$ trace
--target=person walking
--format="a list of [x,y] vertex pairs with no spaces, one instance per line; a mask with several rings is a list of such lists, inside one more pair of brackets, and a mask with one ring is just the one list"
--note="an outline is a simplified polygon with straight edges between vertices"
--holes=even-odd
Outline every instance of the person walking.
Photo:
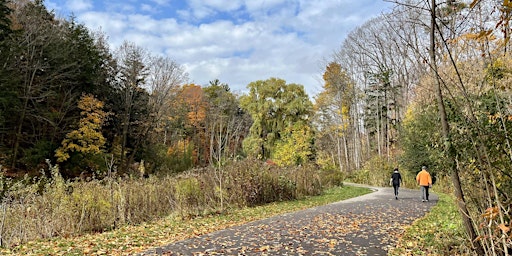
[[429,201],[429,188],[431,188],[432,184],[432,180],[431,176],[427,170],[426,166],[422,166],[422,170],[417,174],[416,179],[417,183],[420,187],[421,191],[421,197],[423,202],[428,201]]
[[402,178],[400,173],[399,172],[398,168],[395,168],[391,176],[391,180],[390,182],[394,189],[394,191],[395,199],[398,200],[398,196],[400,184],[402,183]]

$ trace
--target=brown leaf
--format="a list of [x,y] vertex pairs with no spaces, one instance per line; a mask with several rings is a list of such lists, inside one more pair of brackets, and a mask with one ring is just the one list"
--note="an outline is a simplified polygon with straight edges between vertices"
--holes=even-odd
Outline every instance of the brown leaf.
[[504,233],[508,233],[510,231],[510,227],[509,227],[502,223],[503,224],[498,225],[498,226]]

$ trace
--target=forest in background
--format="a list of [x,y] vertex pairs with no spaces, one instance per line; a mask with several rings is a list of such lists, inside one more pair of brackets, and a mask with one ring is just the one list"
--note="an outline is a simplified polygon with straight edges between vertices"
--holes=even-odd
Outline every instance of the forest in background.
[[[449,179],[460,210],[471,249],[477,254],[508,255],[512,247],[510,226],[512,149],[508,132],[512,127],[510,33],[512,4],[509,0],[439,1],[396,1],[392,11],[369,21],[352,31],[325,64],[323,90],[312,99],[306,94],[302,85],[290,84],[279,78],[263,78],[247,85],[247,93],[238,95],[230,91],[229,85],[213,78],[208,85],[190,84],[182,66],[171,58],[152,55],[141,46],[126,42],[117,49],[110,49],[105,35],[88,29],[74,20],[58,18],[39,1],[0,1],[0,166],[4,174],[2,178],[2,244],[12,245],[30,239],[22,236],[8,242],[4,227],[9,222],[8,213],[30,212],[26,200],[40,200],[39,205],[54,205],[52,218],[65,215],[62,207],[78,206],[78,216],[69,216],[67,220],[78,219],[81,226],[67,228],[54,224],[55,230],[34,231],[40,237],[50,237],[67,232],[80,232],[140,221],[129,208],[129,203],[168,204],[170,209],[155,209],[152,214],[157,216],[195,204],[193,214],[198,214],[197,209],[213,211],[232,205],[248,205],[318,193],[324,184],[336,184],[349,175],[364,175],[385,186],[387,179],[374,180],[379,171],[389,172],[395,166],[414,175],[422,165],[427,165],[437,180]],[[22,186],[8,177],[19,177],[31,173]],[[157,191],[137,200],[137,195],[148,188]],[[28,227],[29,222],[12,222],[15,228]],[[170,182],[168,176],[181,174],[183,178]],[[159,190],[162,181],[171,186],[169,190]],[[166,191],[167,199],[158,198],[158,191]],[[247,169],[247,173],[241,174],[232,166]],[[230,201],[235,194],[246,201]],[[186,174],[194,168],[203,174]],[[81,197],[71,191],[83,189]],[[142,181],[133,178],[141,176],[149,178]],[[102,195],[110,195],[102,201],[97,199]],[[277,198],[268,199],[276,191]],[[20,209],[12,207],[18,201]],[[137,216],[150,216],[147,212]]]

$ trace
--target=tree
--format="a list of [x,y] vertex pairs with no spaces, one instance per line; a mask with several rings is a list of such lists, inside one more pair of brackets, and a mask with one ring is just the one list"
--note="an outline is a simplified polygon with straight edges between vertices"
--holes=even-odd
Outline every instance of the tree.
[[240,110],[239,101],[236,95],[231,92],[229,86],[221,83],[217,79],[209,82],[211,83],[203,89],[207,103],[206,127],[209,134],[210,159],[209,160],[210,164],[220,164],[224,159],[233,158],[241,153],[241,142],[249,130],[245,128],[250,126],[247,114]]
[[198,85],[192,84],[188,84],[183,86],[181,93],[187,110],[187,116],[186,129],[190,132],[190,136],[194,149],[194,163],[197,165],[205,165],[208,158],[209,148],[207,145],[206,130],[205,122],[207,110],[206,102],[202,88]]
[[238,99],[230,90],[229,86],[216,79],[209,82],[209,85],[203,89],[207,104],[206,127],[206,132],[209,139],[209,164],[214,167],[214,175],[216,180],[217,186],[216,192],[220,200],[221,212],[224,206],[224,198],[226,193],[224,188],[225,176],[225,165],[229,160],[238,156],[241,150],[241,140],[245,137],[249,123],[247,115],[240,110]]
[[10,41],[9,38],[13,32],[11,28],[11,21],[9,17],[13,11],[9,8],[10,1],[0,0],[0,72],[0,90],[1,92],[0,97],[0,159],[3,159],[8,152],[4,152],[5,148],[5,139],[4,139],[8,129],[8,121],[11,110],[9,108],[14,105],[15,93],[14,86],[5,68],[10,60],[10,56],[9,52],[11,39]]
[[[496,172],[493,167],[492,161],[493,157],[487,153],[493,150],[487,146],[485,133],[483,127],[479,122],[480,108],[483,102],[488,102],[487,94],[489,89],[485,85],[484,81],[476,82],[480,85],[473,85],[474,81],[479,81],[481,77],[471,75],[481,73],[481,64],[486,62],[485,58],[504,46],[493,42],[493,29],[487,29],[484,24],[478,17],[492,17],[494,11],[489,11],[487,16],[482,11],[486,10],[495,10],[492,4],[485,6],[478,1],[473,1],[469,7],[474,10],[477,5],[479,11],[468,11],[464,3],[457,1],[448,1],[443,4],[439,4],[434,1],[422,1],[429,16],[429,47],[428,60],[430,75],[431,92],[436,96],[442,139],[440,146],[443,150],[441,165],[448,170],[454,187],[454,191],[466,232],[477,255],[496,251],[494,247],[484,248],[483,237],[491,237],[495,235],[479,235],[478,219],[485,215],[491,202],[495,203],[497,212],[501,219],[501,225],[504,220],[500,199],[491,195],[488,191],[497,191],[495,183]],[[481,187],[473,185],[469,188],[463,183],[473,181],[475,173],[479,173],[480,179],[485,184]],[[485,193],[488,196],[485,203],[479,201]],[[508,250],[503,239],[503,253]],[[459,19],[461,13],[468,17]],[[495,242],[490,240],[491,246]],[[466,197],[471,194],[475,196]]]
[[314,159],[315,152],[313,147],[314,143],[314,134],[311,127],[298,123],[286,127],[282,134],[282,138],[277,142],[273,153],[272,158],[277,165],[284,166],[296,166],[305,164]]
[[350,157],[354,152],[354,148],[348,145],[354,145],[357,137],[354,134],[354,115],[353,110],[356,109],[355,102],[355,90],[353,81],[348,76],[339,63],[335,62],[331,62],[327,66],[323,76],[325,82],[323,87],[323,91],[317,96],[315,105],[316,113],[316,123],[319,128],[319,139],[317,143],[324,150],[328,152],[326,155],[336,156],[336,164],[341,172],[345,169],[350,171],[353,165]]
[[261,80],[248,84],[249,94],[242,96],[240,101],[241,107],[251,115],[253,122],[248,136],[243,143],[244,150],[249,156],[261,159],[268,159],[272,157],[276,146],[276,142],[284,138],[288,128],[295,124],[300,126],[307,127],[311,125],[312,109],[312,104],[302,86],[297,84],[286,84],[285,80],[273,78],[263,81]]
[[[86,28],[73,22],[69,22],[56,19],[52,13],[46,10],[41,1],[19,1],[14,4],[11,19],[12,26],[16,31],[5,41],[10,45],[9,50],[5,53],[7,62],[1,67],[2,78],[8,73],[9,80],[2,83],[9,99],[4,107],[8,110],[8,117],[5,121],[6,133],[3,140],[10,149],[10,167],[34,168],[38,163],[43,163],[45,158],[51,159],[58,144],[70,130],[72,125],[77,123],[80,117],[77,102],[82,93],[96,90],[102,81],[97,72],[101,69],[101,60],[93,41]],[[10,112],[18,114],[12,116]]]
[[164,136],[162,137],[152,137],[153,142],[165,144],[167,143],[167,133],[169,132],[168,117],[174,114],[170,111],[173,107],[173,103],[177,100],[178,94],[181,89],[181,85],[185,83],[187,79],[187,75],[181,66],[170,58],[162,57],[152,57],[149,68],[149,73],[147,85],[150,96],[148,104],[149,111],[152,112],[150,116],[151,120],[146,123],[150,125],[147,128],[148,132],[155,129],[157,131],[151,135],[155,136],[159,134]]
[[71,157],[70,153],[74,152],[86,155],[93,155],[102,153],[102,148],[105,143],[105,139],[102,133],[102,127],[108,114],[103,111],[104,103],[98,100],[93,96],[84,94],[81,98],[78,104],[78,108],[82,110],[81,114],[81,118],[77,129],[68,133],[62,142],[60,147],[56,150],[55,155],[57,159],[57,162],[61,163],[67,160]]
[[11,1],[9,0],[0,0],[0,42],[4,42],[12,32],[11,26],[11,22],[9,16],[10,15],[12,11],[9,6],[9,5]]
[[141,132],[145,119],[148,115],[148,94],[144,88],[148,74],[148,66],[147,68],[148,55],[145,50],[132,43],[124,42],[117,51],[118,76],[114,84],[116,91],[116,100],[118,108],[116,112],[120,120],[116,120],[120,137],[120,154],[119,158],[124,170],[127,171],[130,164],[137,152],[139,144],[137,142],[144,136]]

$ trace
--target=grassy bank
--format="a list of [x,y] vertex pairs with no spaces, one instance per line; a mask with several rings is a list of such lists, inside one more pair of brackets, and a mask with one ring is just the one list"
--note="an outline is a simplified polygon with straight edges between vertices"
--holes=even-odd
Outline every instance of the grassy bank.
[[464,246],[466,239],[462,225],[462,221],[458,212],[453,196],[441,193],[438,193],[439,197],[439,201],[430,211],[425,217],[414,222],[405,232],[399,241],[397,247],[393,250],[389,252],[389,255],[467,255],[468,252]]
[[114,231],[95,234],[90,234],[78,237],[60,238],[30,242],[13,248],[0,250],[1,255],[82,255],[86,254],[103,255],[123,255],[134,254],[155,247],[234,226],[256,220],[270,217],[276,215],[326,204],[369,193],[370,189],[346,186],[329,189],[320,196],[307,197],[300,200],[278,202],[255,207],[246,207],[238,210],[234,210],[221,214],[215,214],[188,219],[184,219],[179,216],[170,216],[156,221],[134,226],[127,226]]

